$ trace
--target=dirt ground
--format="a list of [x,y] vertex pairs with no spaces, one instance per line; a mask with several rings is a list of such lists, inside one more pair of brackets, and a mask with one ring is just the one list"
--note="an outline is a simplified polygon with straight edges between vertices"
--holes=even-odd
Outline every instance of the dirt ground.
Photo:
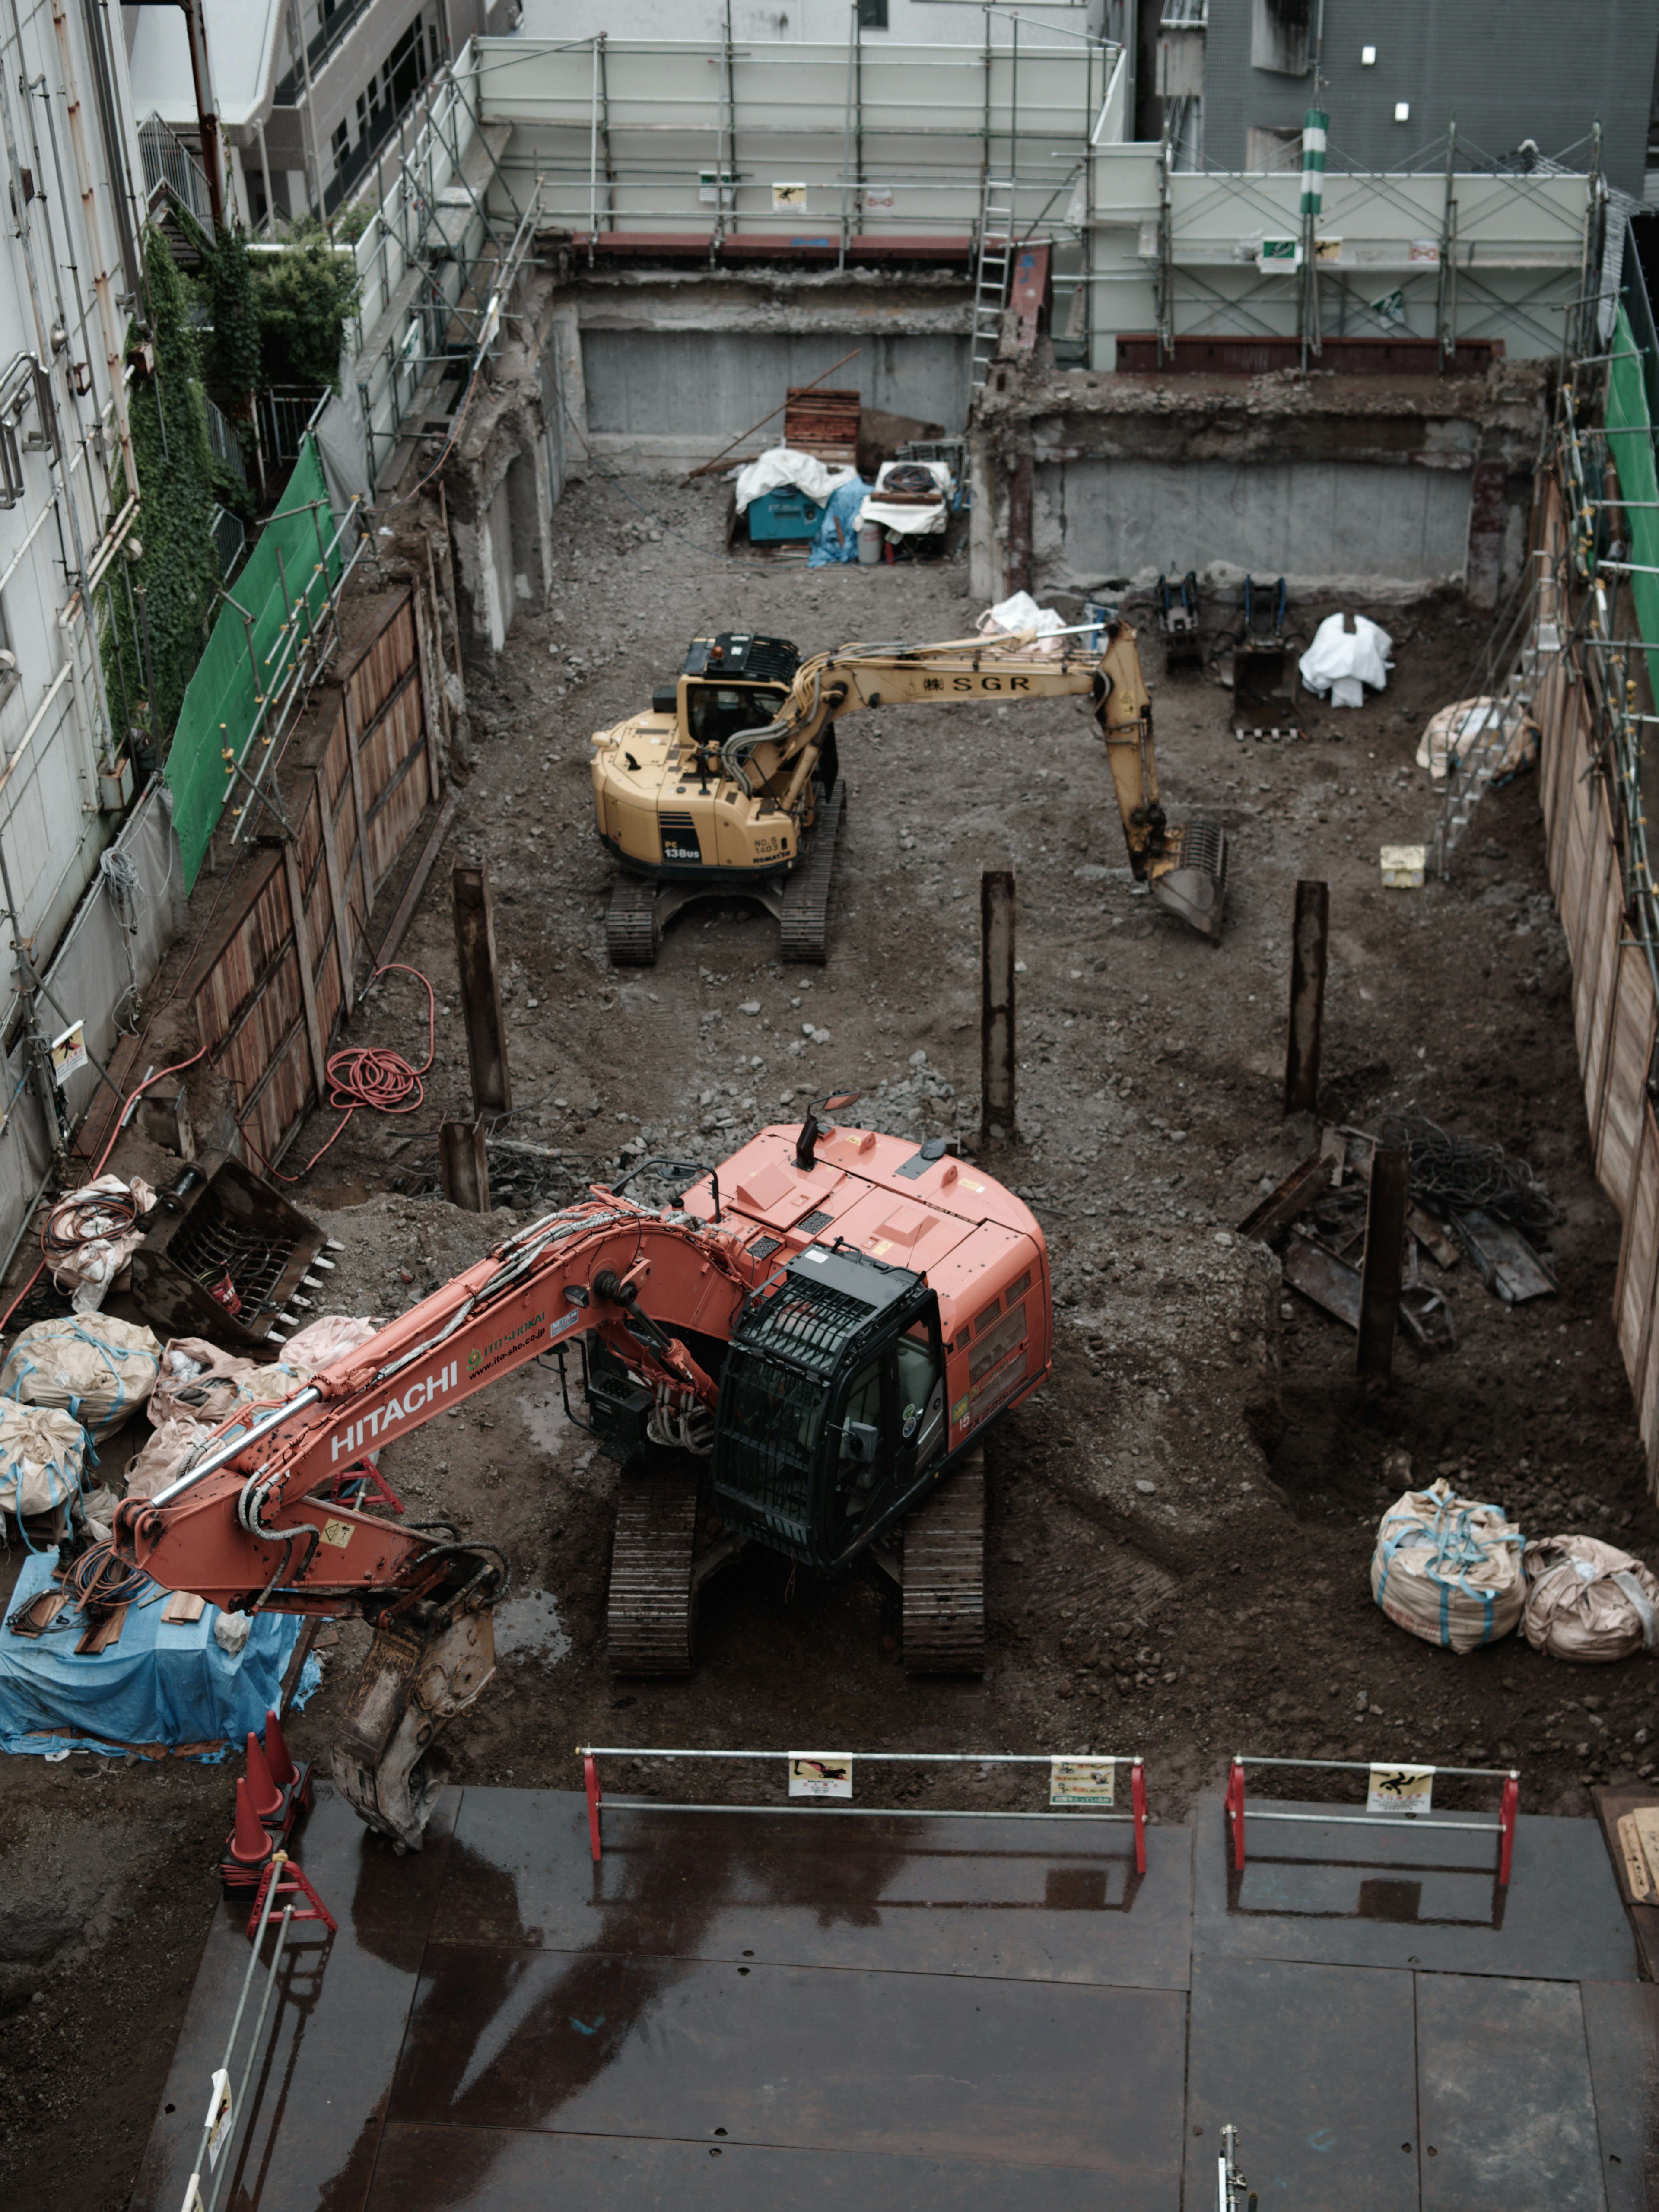
[[[1412,1476],[1504,1504],[1530,1535],[1584,1528],[1655,1557],[1659,1534],[1609,1313],[1619,1223],[1592,1176],[1576,1067],[1567,963],[1544,875],[1536,779],[1526,774],[1483,802],[1447,885],[1384,891],[1377,849],[1426,836],[1436,804],[1412,754],[1429,713],[1463,692],[1482,635],[1454,599],[1372,611],[1397,641],[1391,685],[1356,713],[1310,706],[1311,744],[1236,743],[1225,693],[1200,677],[1172,678],[1142,623],[1166,799],[1223,823],[1232,846],[1227,928],[1212,947],[1133,890],[1098,743],[1076,705],[885,710],[842,727],[850,805],[825,969],[783,969],[773,921],[736,903],[693,908],[672,926],[653,971],[611,971],[602,924],[611,866],[592,833],[586,737],[644,704],[695,635],[728,626],[786,635],[810,652],[848,639],[948,638],[969,624],[966,562],[818,571],[724,556],[720,492],[575,486],[556,515],[562,575],[550,611],[523,610],[499,667],[469,682],[476,763],[445,858],[489,860],[509,1018],[514,1117],[496,1133],[550,1148],[557,1195],[611,1174],[627,1146],[721,1158],[761,1125],[798,1116],[808,1091],[863,1088],[849,1121],[978,1142],[978,873],[1011,860],[1018,872],[1020,1133],[981,1156],[1031,1203],[1051,1242],[1058,1306],[1054,1377],[990,1438],[989,1663],[983,1680],[909,1680],[898,1662],[896,1593],[872,1564],[831,1584],[755,1548],[706,1588],[696,1676],[684,1683],[613,1682],[602,1638],[614,1469],[564,1417],[555,1377],[525,1373],[386,1450],[383,1470],[401,1494],[505,1545],[517,1580],[498,1632],[501,1671],[453,1745],[462,1780],[574,1787],[575,1743],[1145,1753],[1154,1817],[1180,1818],[1235,1750],[1519,1765],[1522,1809],[1584,1814],[1584,1784],[1650,1771],[1659,1705],[1642,1659],[1578,1674],[1511,1640],[1460,1659],[1407,1638],[1373,1605],[1366,1574],[1380,1510]],[[216,1891],[208,1869],[229,1819],[229,1769],[75,1759],[0,1770],[0,2183],[11,2205],[114,2212],[130,2190]],[[1333,917],[1321,1116],[1367,1128],[1404,1107],[1530,1159],[1562,1210],[1549,1244],[1559,1297],[1505,1308],[1462,1264],[1443,1279],[1458,1327],[1455,1351],[1401,1349],[1392,1388],[1361,1387],[1350,1334],[1279,1282],[1277,1261],[1233,1230],[1314,1137],[1279,1116],[1292,890],[1307,876],[1329,881]],[[445,1279],[505,1229],[425,1197],[437,1121],[467,1102],[443,866],[401,954],[435,987],[437,1049],[421,1113],[398,1123],[359,1116],[307,1180],[301,1198],[344,1244],[331,1304],[386,1315]],[[350,1040],[425,1052],[425,990],[400,975],[373,995]],[[325,1683],[290,1732],[300,1752],[322,1756],[366,1632],[325,1632]],[[939,1787],[936,1802],[1002,1802],[996,1771]],[[309,1158],[333,1125],[321,1114],[286,1164]],[[616,1785],[653,1787],[662,1771],[617,1767]],[[894,1802],[928,1802],[932,1784],[899,1780]],[[1328,605],[1292,609],[1308,635]]]

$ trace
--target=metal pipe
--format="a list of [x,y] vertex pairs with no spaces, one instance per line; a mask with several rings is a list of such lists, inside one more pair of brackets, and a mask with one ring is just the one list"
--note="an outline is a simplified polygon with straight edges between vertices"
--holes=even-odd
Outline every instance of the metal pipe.
[[[993,1764],[1051,1764],[1054,1758],[1085,1759],[1103,1763],[1134,1765],[1141,1755],[1087,1752],[1027,1754],[979,1753],[953,1754],[913,1752],[854,1752],[839,1754],[859,1762]],[[704,1749],[694,1747],[653,1748],[583,1745],[576,1747],[577,1756],[668,1759],[794,1759],[804,1754],[785,1750]],[[1485,1772],[1481,1770],[1437,1769],[1437,1772]],[[1250,1764],[1276,1763],[1254,1760]]]
[[[1106,1812],[1066,1807],[1052,1807],[1043,1811],[1003,1811],[918,1807],[860,1808],[818,1799],[763,1806],[673,1802],[606,1796],[606,1808],[689,1813],[787,1815],[794,1814],[838,1817],[972,1819],[1080,1822],[1085,1821],[1133,1823],[1133,1812]],[[1064,1758],[1104,1763],[1104,1755],[1081,1753],[1056,1754]]]
[[83,19],[92,62],[100,132],[112,194],[115,202],[118,239],[131,304],[137,309],[143,292],[143,270],[132,215],[137,198],[128,161],[126,139],[119,122],[111,71],[106,27],[103,16],[110,0],[82,0]]
[[177,0],[185,18],[198,129],[210,197],[210,210],[216,238],[225,228],[222,189],[222,163],[218,118],[211,88],[208,44],[201,0]]
[[198,1464],[185,1473],[149,1502],[158,1508],[170,1504],[280,1426],[285,1419],[309,1406],[322,1402],[322,1394],[313,1386],[308,1386],[291,1398],[270,1409],[242,1431],[226,1437],[209,1449]]

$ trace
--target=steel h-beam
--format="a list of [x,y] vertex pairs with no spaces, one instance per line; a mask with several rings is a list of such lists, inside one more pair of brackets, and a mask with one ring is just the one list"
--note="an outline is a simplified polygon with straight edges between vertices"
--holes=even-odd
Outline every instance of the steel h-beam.
[[489,1173],[483,1115],[480,1114],[470,1121],[444,1120],[440,1127],[440,1156],[441,1182],[446,1200],[462,1210],[483,1212],[490,1210]]
[[1297,883],[1291,951],[1291,988],[1283,1108],[1286,1115],[1315,1112],[1318,1084],[1328,937],[1329,904],[1328,885],[1322,881],[1301,880]]
[[987,871],[981,873],[982,994],[981,1033],[981,1143],[1000,1136],[1012,1140],[1016,1132],[1015,984],[1015,877],[1011,871]]
[[1390,1379],[1403,1274],[1404,1250],[1409,1192],[1409,1152],[1407,1149],[1378,1146],[1372,1155],[1358,1328],[1357,1364],[1358,1374]]
[[454,866],[452,875],[459,987],[475,1113],[503,1114],[511,1109],[510,1087],[487,865]]

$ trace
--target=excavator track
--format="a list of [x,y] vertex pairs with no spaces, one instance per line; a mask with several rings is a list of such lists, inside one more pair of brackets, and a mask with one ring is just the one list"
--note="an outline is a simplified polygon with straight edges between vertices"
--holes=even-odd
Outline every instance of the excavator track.
[[696,1470],[622,1474],[619,1485],[607,1611],[608,1656],[611,1673],[620,1675],[685,1675],[692,1669],[696,1587],[693,1569],[699,1488]]
[[984,1557],[985,1538],[985,1481],[982,1450],[974,1450],[953,1471],[941,1477],[931,1494],[907,1517],[902,1528],[902,1595],[903,1664],[909,1674],[981,1673],[985,1662]]
[[809,859],[785,884],[781,929],[782,958],[787,962],[823,964],[826,962],[829,904],[834,867],[846,806],[845,781],[838,778],[817,816]]
[[608,955],[613,966],[651,966],[657,961],[661,933],[657,886],[651,879],[620,872],[613,884],[605,919]]

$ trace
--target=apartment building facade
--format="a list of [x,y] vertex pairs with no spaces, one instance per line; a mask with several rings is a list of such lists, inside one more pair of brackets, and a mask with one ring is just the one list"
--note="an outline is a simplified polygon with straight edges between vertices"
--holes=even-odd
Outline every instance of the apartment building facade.
[[[209,68],[208,99],[218,119],[226,168],[227,205],[255,233],[307,213],[331,222],[356,199],[379,198],[384,164],[395,160],[401,134],[430,80],[475,34],[510,31],[518,18],[517,0],[199,0]],[[199,109],[183,8],[148,5],[122,8],[135,102],[141,120],[155,114],[199,154]]]

